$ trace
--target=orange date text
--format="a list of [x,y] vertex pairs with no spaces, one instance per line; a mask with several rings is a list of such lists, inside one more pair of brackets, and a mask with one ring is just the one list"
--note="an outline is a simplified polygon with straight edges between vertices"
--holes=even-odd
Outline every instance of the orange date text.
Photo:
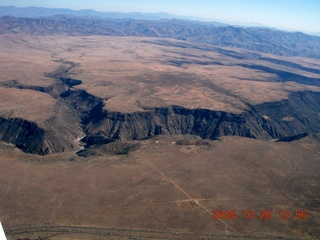
[[266,209],[267,210],[260,210],[256,211],[252,210],[245,210],[241,211],[231,210],[213,210],[212,213],[212,219],[216,220],[229,219],[239,219],[250,220],[254,219],[267,220],[275,219],[286,220],[292,219],[301,220],[305,220],[308,218],[308,214],[306,210],[294,210],[296,211],[284,210],[274,211]]

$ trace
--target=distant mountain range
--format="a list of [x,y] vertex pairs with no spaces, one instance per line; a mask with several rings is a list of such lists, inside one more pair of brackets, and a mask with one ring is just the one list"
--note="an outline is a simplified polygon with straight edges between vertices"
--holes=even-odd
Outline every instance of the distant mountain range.
[[173,19],[167,19],[173,16],[163,13],[154,14],[130,13],[126,14],[122,13],[101,13],[91,10],[84,10],[76,11],[65,9],[55,9],[37,8],[31,7],[27,8],[5,7],[0,7],[0,34],[7,33],[24,33],[34,35],[55,35],[59,34],[78,35],[96,35],[119,36],[138,36],[149,37],[170,38],[208,44],[216,46],[234,47],[283,56],[300,56],[320,59],[320,37],[307,35],[300,32],[286,32],[273,29],[253,27],[249,28],[230,26],[213,22],[207,22]]
[[[13,6],[0,6],[0,17],[5,16],[24,17],[33,18],[48,17],[56,15],[70,15],[82,17],[96,17],[112,19],[127,19],[150,20],[171,19],[194,20],[205,20],[200,18],[194,17],[174,15],[162,12],[156,13],[149,13],[131,12],[127,13],[115,12],[100,12],[93,10],[89,9],[81,10],[76,10],[55,8],[51,9],[52,8],[29,7],[21,8]],[[227,26],[227,24],[216,22],[211,22],[212,25],[219,26]]]

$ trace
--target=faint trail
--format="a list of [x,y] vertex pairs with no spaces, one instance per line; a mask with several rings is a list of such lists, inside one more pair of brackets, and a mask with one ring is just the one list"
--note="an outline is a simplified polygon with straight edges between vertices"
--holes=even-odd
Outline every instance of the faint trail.
[[121,207],[118,209],[130,209],[134,208],[149,207],[158,206],[172,204],[178,204],[180,202],[185,202],[189,200],[190,199],[186,199],[184,200],[177,200],[173,201],[165,202],[150,204],[143,204],[128,206]]
[[[187,196],[190,200],[194,200],[195,202],[194,198],[193,198],[185,191],[172,180],[167,176],[160,170],[156,167],[153,165],[149,163],[147,163],[145,164],[153,168],[158,172],[166,179],[170,182],[178,189]],[[222,223],[225,224],[226,227],[225,232],[226,230],[226,235],[228,235],[228,226],[231,230],[236,231],[235,229],[228,224],[222,220],[220,219],[216,219],[218,220]],[[197,204],[203,209],[211,215],[212,215],[212,212],[205,207],[199,202]]]

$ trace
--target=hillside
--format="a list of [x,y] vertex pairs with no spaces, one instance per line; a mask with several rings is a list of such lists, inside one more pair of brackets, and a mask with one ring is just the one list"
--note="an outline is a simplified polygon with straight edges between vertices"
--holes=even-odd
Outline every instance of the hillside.
[[[296,59],[280,59],[270,55],[264,55],[254,52],[195,44],[190,42],[152,38],[124,37],[76,37],[54,36],[31,36],[2,34],[2,44],[9,47],[2,53],[2,64],[8,68],[2,69],[2,80],[0,84],[2,102],[0,136],[2,140],[10,142],[26,152],[44,155],[51,153],[67,151],[76,151],[82,148],[80,141],[81,137],[88,146],[100,142],[139,140],[157,135],[190,134],[213,140],[221,136],[240,136],[261,139],[266,141],[293,138],[302,134],[312,134],[316,137],[319,132],[319,95],[320,77],[319,66],[310,63],[298,64]],[[13,94],[19,94],[21,99],[31,99],[25,102],[14,99]],[[14,71],[17,67],[25,71]]]
[[[268,29],[221,26],[204,22],[162,19],[154,20],[110,19],[89,16],[55,15],[34,18],[6,16],[0,17],[0,183],[1,187],[0,218],[9,240],[132,239],[304,239],[319,239],[319,199],[320,99],[320,55],[319,38],[299,33],[291,33]],[[214,218],[216,209],[222,216]]]
[[218,27],[212,23],[180,20],[166,20],[166,19],[150,21],[129,19],[107,19],[91,17],[78,17],[67,15],[58,15],[53,17],[43,18],[17,18],[9,16],[0,17],[0,34],[9,33],[21,33],[35,35],[61,35],[65,34],[73,36],[90,36],[94,35],[115,36],[131,36],[150,37],[169,38],[207,44],[215,46],[234,47],[282,56],[298,56],[314,58],[320,59],[320,37],[312,36],[297,32],[293,33],[261,28],[243,28],[230,26],[222,27]]

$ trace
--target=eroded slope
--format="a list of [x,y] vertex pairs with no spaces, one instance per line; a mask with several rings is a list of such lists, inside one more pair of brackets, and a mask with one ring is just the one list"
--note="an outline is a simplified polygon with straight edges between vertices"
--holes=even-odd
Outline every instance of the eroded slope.
[[[143,139],[157,135],[194,134],[209,139],[215,139],[220,136],[233,135],[267,140],[294,139],[299,136],[319,133],[319,66],[309,59],[283,58],[230,48],[220,48],[173,40],[102,37],[35,37],[2,35],[1,40],[7,47],[3,53],[2,64],[8,63],[9,72],[3,71],[0,86],[4,102],[0,112],[4,123],[15,123],[23,120],[31,126],[37,126],[39,131],[20,132],[22,137],[18,137],[20,128],[9,131],[7,126],[2,128],[1,139],[12,143],[27,152],[42,154],[66,151],[76,151],[82,148],[79,139],[99,139],[103,141]],[[42,62],[36,72],[23,75],[23,71],[12,72],[12,63],[24,70],[26,59],[15,57],[18,52],[27,58],[27,49],[32,49],[32,60],[38,59]],[[29,138],[37,138],[37,149],[21,142]],[[15,99],[17,94],[21,100],[17,104],[9,99]]]

